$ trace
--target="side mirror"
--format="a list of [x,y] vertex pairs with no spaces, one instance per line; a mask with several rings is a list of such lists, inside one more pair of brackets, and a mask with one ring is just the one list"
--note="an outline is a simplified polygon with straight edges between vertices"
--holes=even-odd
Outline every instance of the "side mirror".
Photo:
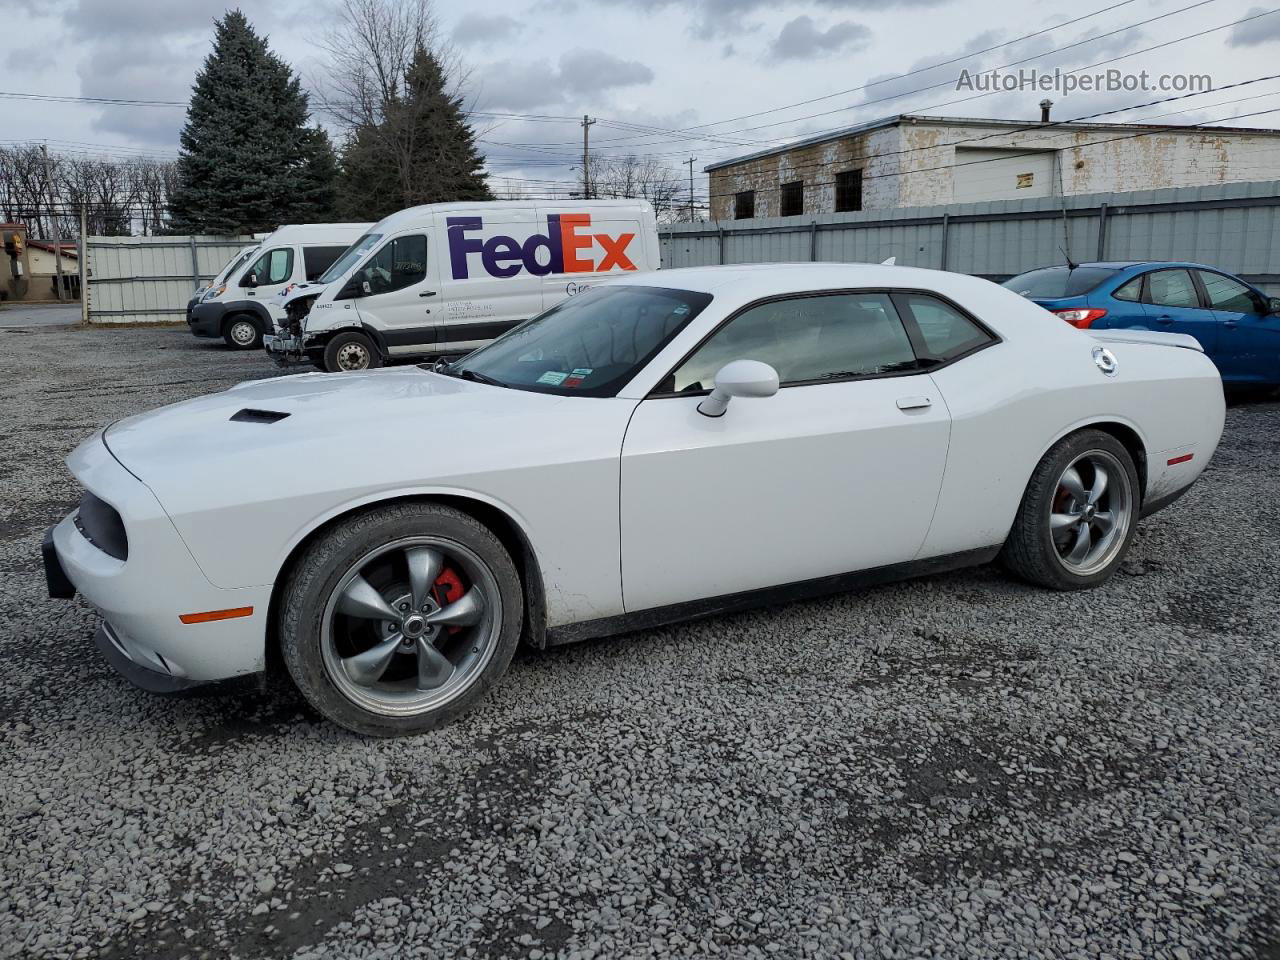
[[258,279],[256,273],[250,272],[244,279],[242,286],[252,288],[259,285]]
[[708,417],[717,418],[724,415],[730,399],[734,397],[768,397],[777,393],[780,385],[778,373],[773,367],[760,361],[748,360],[737,360],[724,365],[715,375],[715,389],[697,406],[698,412]]
[[1266,310],[1267,314],[1280,314],[1280,298],[1274,297],[1269,297],[1266,302]]

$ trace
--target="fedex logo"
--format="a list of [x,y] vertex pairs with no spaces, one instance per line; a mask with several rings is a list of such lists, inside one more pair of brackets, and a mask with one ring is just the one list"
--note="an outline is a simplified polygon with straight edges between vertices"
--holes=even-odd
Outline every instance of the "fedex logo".
[[[451,217],[446,219],[452,275],[454,279],[469,279],[469,255],[478,253],[485,273],[496,278],[511,278],[523,269],[536,276],[561,273],[604,272],[616,269],[633,271],[637,269],[625,251],[635,236],[634,232],[616,235],[586,232],[591,225],[590,213],[549,215],[546,235],[534,233],[521,243],[515,238],[499,234],[486,238],[470,235],[483,229],[482,217]],[[598,263],[587,257],[593,243],[599,244],[604,252]],[[544,263],[539,260],[539,250],[545,250]]]

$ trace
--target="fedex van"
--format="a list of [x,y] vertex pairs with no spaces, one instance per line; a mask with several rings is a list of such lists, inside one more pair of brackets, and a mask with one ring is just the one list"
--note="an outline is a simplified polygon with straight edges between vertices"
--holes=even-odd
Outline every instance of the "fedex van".
[[330,372],[370,369],[393,357],[432,357],[467,353],[562,300],[612,275],[659,268],[659,246],[654,208],[643,200],[512,201],[423,205],[397,212],[377,223],[320,278],[320,286],[299,288],[286,298],[286,322],[264,342],[269,354],[280,363],[307,362]]
[[[207,291],[188,311],[188,325],[196,337],[221,338],[232,348],[249,349],[261,346],[263,335],[275,328],[271,306],[277,294],[290,285],[316,279],[334,263],[353,241],[365,233],[370,225],[366,223],[304,224],[282,226],[255,246],[256,255],[252,253]],[[283,307],[276,311],[283,317]]]

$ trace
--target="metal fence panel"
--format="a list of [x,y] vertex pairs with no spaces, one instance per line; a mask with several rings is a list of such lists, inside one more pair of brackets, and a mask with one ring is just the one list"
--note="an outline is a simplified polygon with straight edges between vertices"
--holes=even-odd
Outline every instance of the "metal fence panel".
[[195,287],[212,279],[238,250],[253,241],[251,237],[160,236],[156,237],[87,237],[88,305],[89,322],[98,324],[181,322],[185,320],[185,307]]
[[1280,180],[1061,198],[1049,197],[934,207],[668,226],[661,231],[663,267],[788,261],[879,262],[893,256],[898,264],[947,269],[1001,280],[1039,266],[1065,262],[1067,252],[1075,260],[1185,260],[1207,263],[1248,278],[1271,294],[1280,293]]

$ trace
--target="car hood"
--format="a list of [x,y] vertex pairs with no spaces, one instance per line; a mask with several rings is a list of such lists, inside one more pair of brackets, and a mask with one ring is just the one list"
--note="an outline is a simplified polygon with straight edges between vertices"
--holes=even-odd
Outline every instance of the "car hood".
[[498,505],[509,504],[535,490],[559,491],[570,481],[616,498],[620,443],[637,400],[564,396],[488,386],[407,366],[364,373],[304,374],[248,383],[119,421],[105,430],[103,441],[117,460],[154,493],[211,582],[226,588],[267,583],[300,533],[347,509],[387,498],[439,494],[465,494]]
[[292,449],[317,444],[339,450],[346,446],[380,446],[402,430],[412,436],[435,424],[438,428],[464,417],[476,428],[503,432],[503,422],[527,419],[534,407],[550,412],[565,398],[489,386],[425,371],[417,367],[405,367],[361,373],[309,373],[242,383],[223,392],[198,397],[121,420],[106,429],[105,439],[115,458],[142,479],[180,469],[186,464],[246,456],[289,456]]

